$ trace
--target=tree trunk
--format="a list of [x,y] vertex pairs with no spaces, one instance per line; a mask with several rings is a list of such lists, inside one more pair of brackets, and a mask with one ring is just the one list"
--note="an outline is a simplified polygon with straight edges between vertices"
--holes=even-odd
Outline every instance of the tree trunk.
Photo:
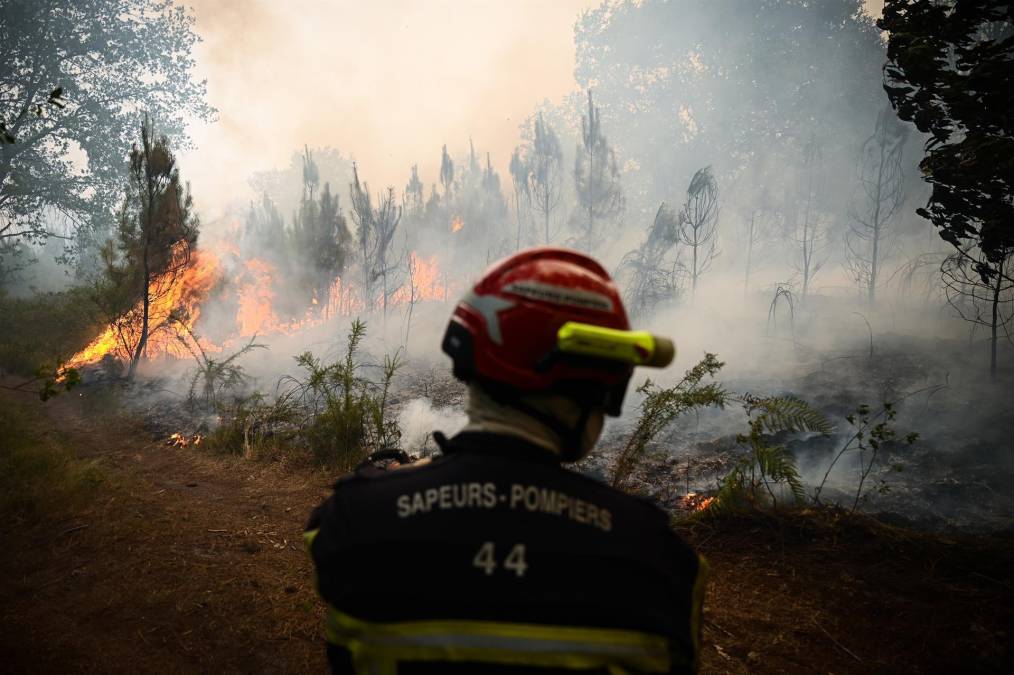
[[147,241],[145,241],[145,247],[142,259],[143,290],[142,307],[143,307],[141,333],[137,346],[131,360],[127,375],[127,380],[133,380],[138,364],[144,353],[148,337],[149,325],[150,295],[150,276]]
[[751,217],[748,238],[747,256],[744,283],[744,297],[747,297],[748,293],[749,279],[750,279],[752,262],[752,252],[754,243],[755,223],[755,212],[751,212]]
[[993,290],[991,332],[991,344],[990,377],[994,383],[997,379],[997,351],[998,335],[999,313],[999,303],[1000,295],[1003,279],[1003,263],[998,266],[998,271],[995,286]]

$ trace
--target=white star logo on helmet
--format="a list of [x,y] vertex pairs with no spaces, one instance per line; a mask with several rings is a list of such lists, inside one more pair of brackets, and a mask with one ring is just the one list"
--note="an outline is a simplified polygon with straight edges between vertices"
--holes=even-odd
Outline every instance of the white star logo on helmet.
[[495,344],[502,345],[502,337],[499,323],[498,312],[515,306],[515,302],[493,295],[480,295],[471,290],[461,300],[481,314],[485,320],[488,335]]

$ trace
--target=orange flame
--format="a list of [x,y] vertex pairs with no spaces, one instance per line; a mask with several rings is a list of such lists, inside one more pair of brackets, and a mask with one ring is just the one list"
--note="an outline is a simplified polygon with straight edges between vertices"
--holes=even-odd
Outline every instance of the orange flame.
[[175,432],[166,440],[166,444],[172,447],[188,447],[191,443],[197,448],[200,444],[204,437],[200,434],[196,434],[189,438],[186,434],[179,432]]
[[395,305],[412,302],[445,300],[447,293],[446,282],[442,277],[436,255],[425,259],[413,251],[411,255],[410,265],[411,275],[410,280],[392,296],[391,303]]
[[462,229],[464,225],[463,221],[461,217],[457,215],[455,215],[452,220],[451,225],[451,233],[457,233]]
[[[205,250],[196,250],[191,253],[190,264],[174,281],[166,277],[155,280],[151,287],[158,289],[149,307],[149,335],[145,351],[150,358],[168,354],[179,357],[189,355],[187,348],[177,338],[180,334],[179,329],[171,324],[178,319],[191,330],[200,315],[200,306],[220,278],[220,264],[217,256]],[[66,363],[65,367],[77,367],[98,362],[108,354],[127,360],[140,339],[142,305],[140,301],[132,310],[116,321]],[[199,344],[207,351],[219,351],[216,346],[203,340]]]
[[272,280],[275,271],[271,263],[258,259],[251,259],[244,262],[244,271],[242,278],[248,280],[239,287],[239,309],[236,317],[240,336],[249,336],[266,332],[279,323],[272,309],[272,302],[275,296],[272,286]]
[[[234,338],[281,333],[292,334],[322,324],[335,317],[360,314],[368,309],[359,288],[335,278],[325,296],[314,294],[302,320],[280,320],[274,308],[277,292],[274,285],[279,273],[271,262],[255,258],[244,260],[234,282],[238,295],[238,307],[235,319],[236,333],[219,346],[199,337],[197,345],[206,352],[220,352],[234,343]],[[155,281],[160,290],[150,308],[150,331],[146,351],[148,358],[166,355],[188,359],[193,353],[194,327],[201,314],[201,306],[222,276],[219,257],[205,249],[193,250],[188,267],[171,283],[168,277]],[[141,307],[139,302],[132,310],[120,317],[67,363],[65,367],[78,367],[98,362],[108,354],[123,360],[129,359],[140,335]],[[413,251],[410,255],[410,279],[388,298],[388,307],[418,302],[447,300],[449,293],[448,277],[441,270],[436,256],[424,257]],[[225,247],[225,255],[236,255],[238,251]],[[372,306],[379,307],[384,299],[378,296]]]
[[681,498],[681,507],[685,510],[693,512],[700,512],[705,510],[711,506],[715,501],[716,497],[702,495],[695,492],[689,492]]

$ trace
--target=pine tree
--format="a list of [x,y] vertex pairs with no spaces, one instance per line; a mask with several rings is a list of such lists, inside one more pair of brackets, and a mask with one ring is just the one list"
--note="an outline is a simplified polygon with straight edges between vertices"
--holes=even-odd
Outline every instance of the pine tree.
[[579,204],[584,214],[583,232],[580,237],[583,247],[589,251],[598,243],[599,235],[597,222],[617,216],[624,209],[624,201],[615,154],[602,132],[599,109],[594,104],[591,90],[589,90],[587,114],[582,116],[582,142],[575,159],[575,185]]
[[139,363],[145,355],[150,335],[163,326],[170,316],[153,314],[152,305],[172,291],[189,265],[191,252],[197,241],[199,223],[192,211],[192,200],[188,186],[183,186],[167,137],[156,135],[152,122],[146,116],[140,130],[140,145],[134,144],[130,154],[128,191],[118,218],[118,260],[113,257],[111,248],[107,254],[107,276],[129,290],[131,304],[138,303],[128,314],[131,325],[136,318],[139,329],[131,338],[128,378],[133,378]]

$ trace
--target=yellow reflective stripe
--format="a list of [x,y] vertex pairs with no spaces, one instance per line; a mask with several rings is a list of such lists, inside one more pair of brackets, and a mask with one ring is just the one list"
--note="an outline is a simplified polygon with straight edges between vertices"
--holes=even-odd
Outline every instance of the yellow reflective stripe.
[[303,532],[303,538],[307,549],[309,550],[312,546],[313,542],[318,534],[319,532],[319,528],[314,529]]
[[692,591],[690,624],[691,636],[694,652],[694,671],[698,669],[701,650],[703,605],[709,568],[706,560],[702,555],[698,556],[699,565],[697,574]]
[[366,672],[389,672],[397,661],[474,661],[571,668],[611,667],[619,673],[628,668],[649,672],[668,672],[670,666],[669,641],[662,636],[630,630],[479,621],[432,621],[373,623],[358,620],[331,607],[328,612],[326,633],[328,640],[349,650],[355,663]]

